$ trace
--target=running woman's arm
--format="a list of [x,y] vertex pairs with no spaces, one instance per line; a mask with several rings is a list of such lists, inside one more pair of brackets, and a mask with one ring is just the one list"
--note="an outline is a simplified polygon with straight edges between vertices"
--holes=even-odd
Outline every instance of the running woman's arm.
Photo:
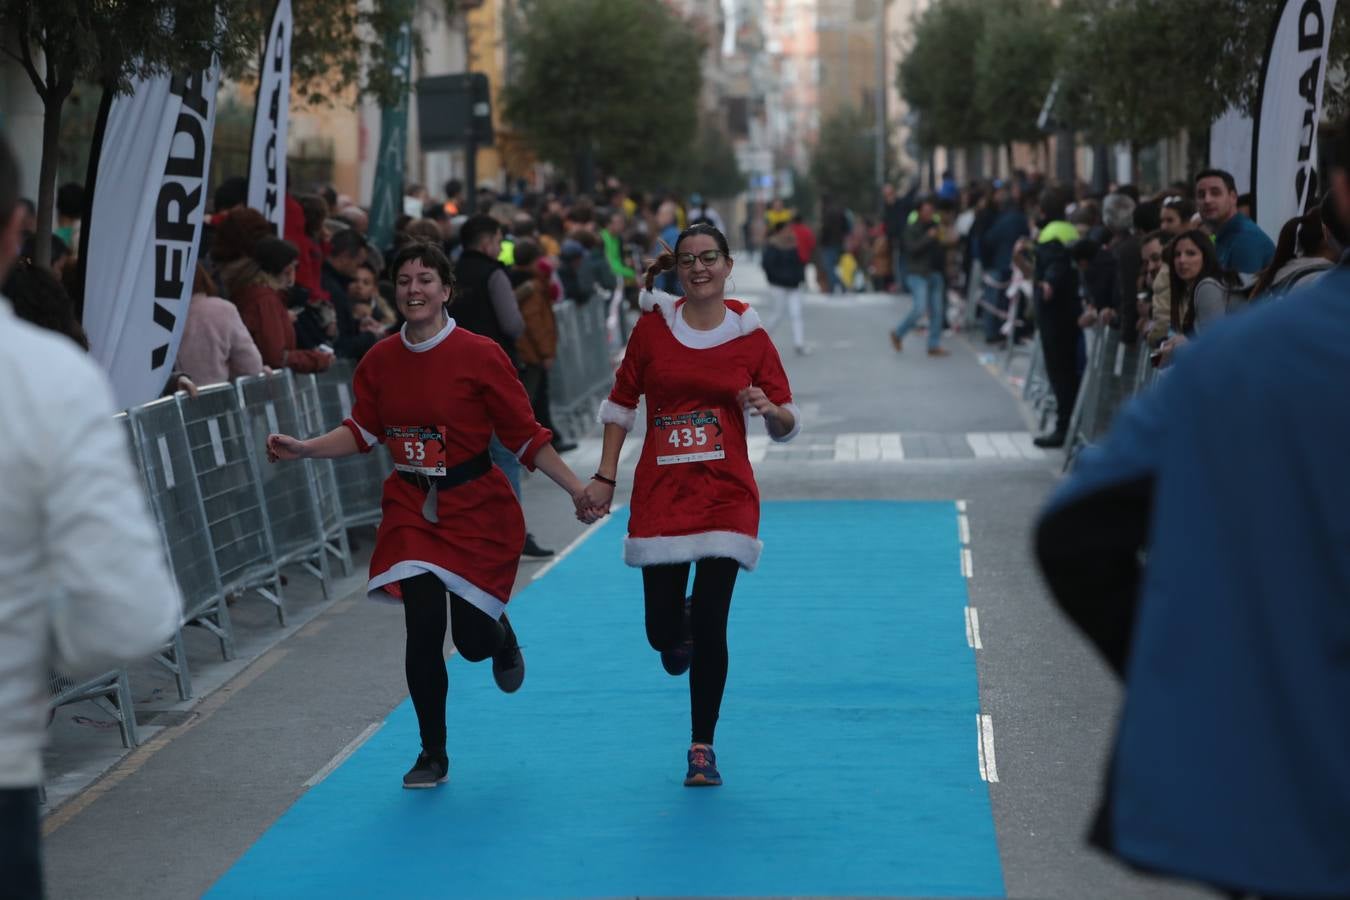
[[[627,435],[627,430],[621,424],[605,423],[601,458],[597,471],[598,476],[616,481],[619,459],[622,447]],[[602,514],[608,513],[616,486],[593,478],[585,487],[582,500],[578,501],[578,510],[582,509],[583,505],[597,510]]]
[[318,458],[323,459],[338,458],[356,454],[359,450],[354,433],[345,425],[340,425],[331,431],[321,436],[307,440],[300,440],[287,435],[271,434],[267,440],[267,449],[269,461],[290,460],[305,458]]
[[574,500],[584,491],[585,486],[577,476],[563,460],[554,448],[550,444],[544,446],[539,449],[534,459],[535,468],[542,472],[569,494]]

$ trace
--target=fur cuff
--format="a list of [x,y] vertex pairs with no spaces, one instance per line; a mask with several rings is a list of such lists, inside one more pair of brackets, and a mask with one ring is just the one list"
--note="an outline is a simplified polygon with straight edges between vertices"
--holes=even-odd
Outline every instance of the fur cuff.
[[730,558],[736,560],[746,571],[754,571],[764,545],[757,538],[740,533],[727,531],[712,531],[687,535],[625,539],[624,558],[626,565],[636,567],[664,564],[691,562],[706,558]]
[[[795,403],[783,404],[782,408],[791,412],[794,419],[794,424],[792,429],[787,433],[780,437],[775,437],[770,433],[771,439],[778,443],[786,443],[791,441],[800,433],[802,425],[802,416],[800,410]],[[768,423],[766,418],[765,424],[767,431]]]
[[598,414],[598,420],[600,424],[615,424],[630,432],[635,424],[637,412],[636,408],[627,408],[612,401],[607,398],[601,403]]

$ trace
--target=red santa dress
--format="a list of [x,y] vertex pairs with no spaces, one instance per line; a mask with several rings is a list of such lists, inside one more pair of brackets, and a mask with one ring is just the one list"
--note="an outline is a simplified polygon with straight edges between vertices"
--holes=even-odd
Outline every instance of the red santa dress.
[[599,421],[632,430],[640,397],[646,397],[647,432],[634,482],[624,559],[631,566],[689,562],[711,557],[733,558],[746,570],[754,570],[763,547],[758,538],[760,499],[747,449],[748,411],[736,400],[739,392],[750,385],[761,388],[772,402],[794,413],[793,431],[774,440],[786,442],[798,435],[802,422],[777,350],[753,309],[743,302],[726,299],[727,314],[722,324],[709,331],[696,330],[686,323],[681,311],[684,300],[659,292],[642,292],[643,315],[635,326],[610,396],[601,406]]
[[404,332],[380,341],[362,358],[353,378],[353,411],[343,424],[352,431],[361,452],[367,452],[378,442],[388,445],[396,469],[384,483],[381,520],[369,569],[368,596],[382,600],[401,600],[400,581],[424,573],[434,573],[446,587],[496,619],[509,601],[525,539],[525,525],[521,508],[504,473],[494,466],[484,474],[459,485],[437,489],[434,523],[424,513],[429,491],[400,477],[400,471],[430,476],[440,475],[485,453],[493,433],[531,470],[538,450],[550,442],[553,434],[536,422],[527,395],[509,359],[496,342],[458,327],[452,318],[436,336],[418,344],[411,343]]

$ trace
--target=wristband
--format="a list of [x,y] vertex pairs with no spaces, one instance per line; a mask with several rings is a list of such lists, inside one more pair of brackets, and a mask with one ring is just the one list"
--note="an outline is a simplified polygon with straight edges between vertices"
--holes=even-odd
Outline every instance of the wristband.
[[599,481],[612,487],[617,487],[617,483],[616,480],[605,477],[597,472],[592,476],[593,480]]

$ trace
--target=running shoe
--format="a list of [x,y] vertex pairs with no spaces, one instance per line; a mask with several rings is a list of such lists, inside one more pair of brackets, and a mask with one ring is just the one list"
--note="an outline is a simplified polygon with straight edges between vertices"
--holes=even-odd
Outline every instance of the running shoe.
[[552,557],[555,551],[541,547],[535,540],[532,534],[527,533],[525,543],[522,552],[522,556],[533,558],[545,558]]
[[683,784],[688,787],[717,786],[722,786],[722,779],[716,767],[716,759],[712,746],[705,744],[693,743],[688,752],[688,771]]
[[525,674],[525,664],[515,633],[504,612],[500,619],[506,635],[501,646],[493,656],[492,663],[493,676],[499,688],[506,693],[513,693],[521,687]]
[[661,651],[661,658],[664,668],[671,676],[678,676],[684,674],[689,668],[691,663],[693,648],[691,615],[692,597],[687,597],[685,603],[682,625],[683,640],[674,648]]
[[448,781],[449,761],[447,755],[434,756],[423,751],[420,752],[414,765],[403,777],[403,788],[408,789],[422,789],[433,788]]

